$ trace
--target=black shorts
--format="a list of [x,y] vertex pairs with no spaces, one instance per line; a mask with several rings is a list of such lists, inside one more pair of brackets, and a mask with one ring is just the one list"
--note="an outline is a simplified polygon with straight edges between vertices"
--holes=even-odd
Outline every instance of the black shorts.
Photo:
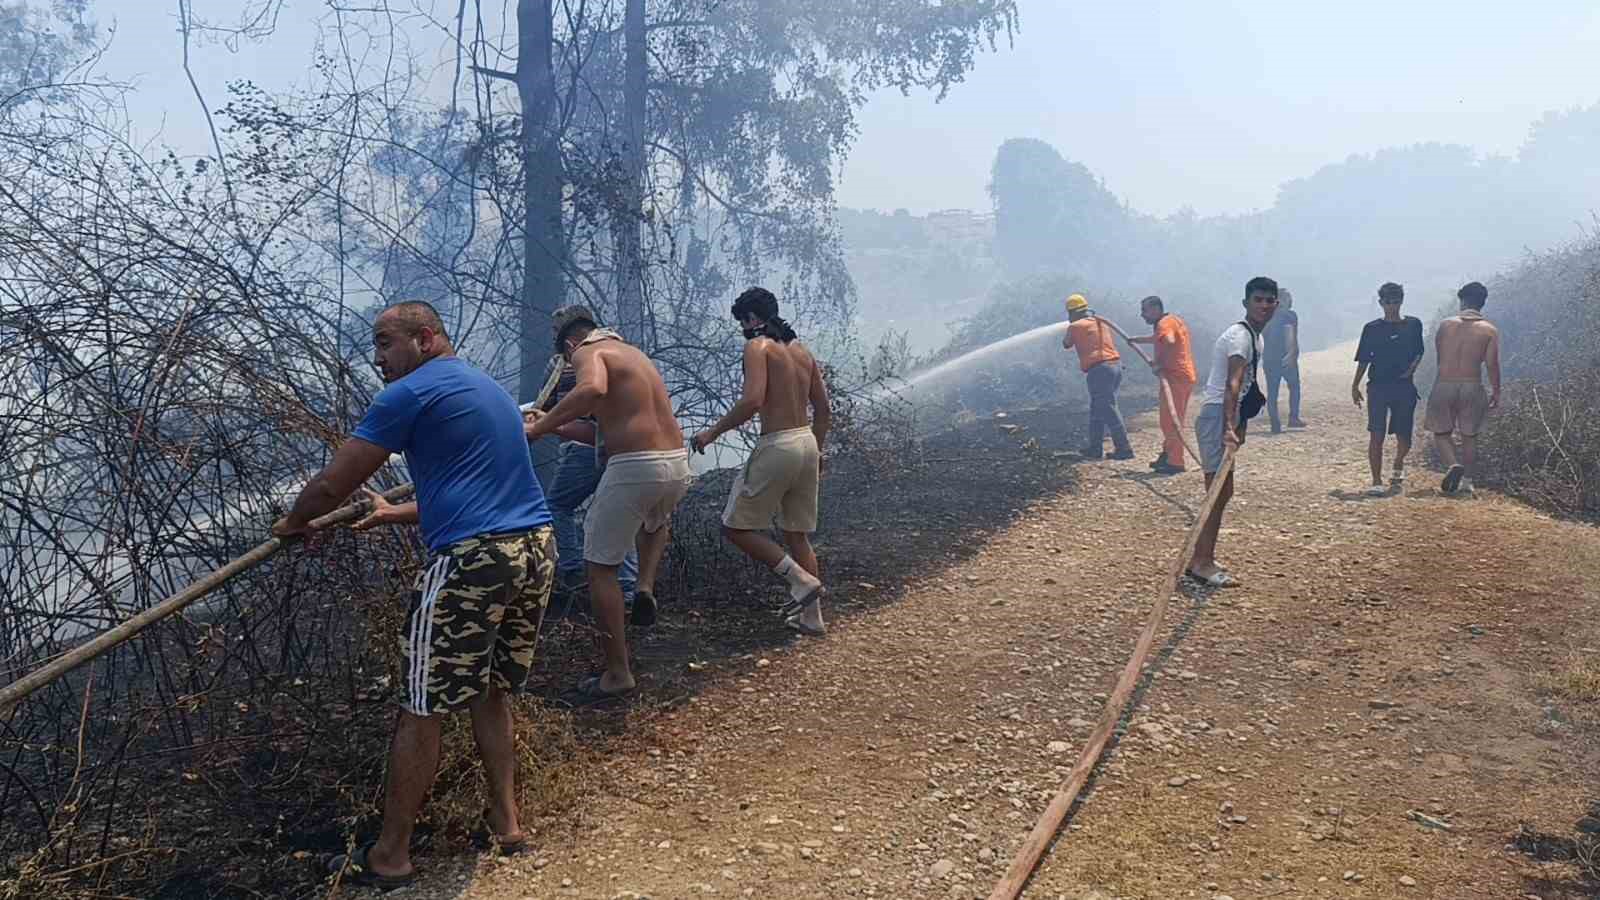
[[1413,434],[1414,415],[1419,397],[1416,387],[1411,381],[1390,383],[1369,383],[1367,392],[1368,426],[1369,432],[1380,435],[1387,433],[1410,440]]

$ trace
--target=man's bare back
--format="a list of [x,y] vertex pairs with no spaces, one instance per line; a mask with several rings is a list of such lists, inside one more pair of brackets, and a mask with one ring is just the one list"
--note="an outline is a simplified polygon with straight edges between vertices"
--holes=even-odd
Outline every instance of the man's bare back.
[[[810,406],[822,408],[825,403],[825,388],[819,367],[806,347],[797,340],[786,344],[769,338],[762,338],[749,342],[746,355],[754,357],[751,361],[764,366],[766,387],[759,413],[762,435],[811,425]],[[819,392],[824,399],[818,399]]]
[[1438,380],[1443,381],[1481,383],[1484,366],[1489,366],[1494,387],[1498,389],[1498,362],[1499,334],[1497,328],[1479,314],[1464,314],[1444,319],[1439,325],[1436,336],[1438,363]]
[[611,456],[629,452],[675,450],[684,448],[684,438],[675,417],[663,378],[649,358],[636,348],[620,340],[601,340],[579,348],[572,356],[578,383],[576,390],[590,385],[600,396],[593,410],[607,454]]

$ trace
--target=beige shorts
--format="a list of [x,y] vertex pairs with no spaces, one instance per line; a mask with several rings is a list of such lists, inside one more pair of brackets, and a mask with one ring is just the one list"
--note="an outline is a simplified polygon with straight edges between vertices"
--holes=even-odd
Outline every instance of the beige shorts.
[[691,478],[686,449],[664,451],[641,451],[617,454],[609,457],[585,518],[584,533],[584,561],[607,566],[619,566],[629,551],[634,549],[639,530],[655,533],[668,523],[675,507],[686,494]]
[[1488,395],[1481,383],[1474,381],[1440,381],[1435,383],[1428,398],[1424,426],[1427,431],[1437,434],[1456,432],[1468,436],[1474,436],[1480,432],[1488,414]]
[[766,434],[761,437],[733,485],[722,519],[724,525],[735,530],[763,530],[769,528],[776,517],[779,528],[785,531],[810,533],[817,529],[820,454],[814,434],[808,427],[802,427]]

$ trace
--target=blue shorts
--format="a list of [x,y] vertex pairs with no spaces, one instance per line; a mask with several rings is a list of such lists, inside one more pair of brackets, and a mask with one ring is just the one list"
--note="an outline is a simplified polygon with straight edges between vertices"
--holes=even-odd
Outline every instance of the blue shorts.
[[1367,394],[1368,428],[1370,433],[1379,435],[1392,434],[1411,441],[1414,428],[1414,415],[1419,396],[1414,383],[1410,381],[1379,383],[1369,382]]

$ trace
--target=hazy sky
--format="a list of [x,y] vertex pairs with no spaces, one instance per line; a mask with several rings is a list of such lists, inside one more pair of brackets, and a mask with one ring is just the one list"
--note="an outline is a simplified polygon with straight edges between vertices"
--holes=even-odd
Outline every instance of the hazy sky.
[[[844,171],[839,197],[842,205],[920,210],[952,207],[987,209],[988,169],[998,144],[1009,137],[1039,137],[1104,177],[1109,188],[1143,211],[1166,213],[1188,204],[1203,214],[1246,211],[1271,205],[1279,184],[1355,153],[1430,140],[1468,144],[1486,152],[1512,154],[1543,111],[1600,102],[1600,1],[1542,0],[1518,5],[1500,0],[1149,0],[1019,0],[1022,24],[1013,46],[979,57],[975,71],[940,105],[927,95],[874,97],[860,116],[861,137]],[[182,74],[171,3],[148,0],[95,0],[99,21],[116,20],[119,32],[101,70],[114,78],[137,78],[141,89],[128,107],[146,136],[164,123],[164,138],[189,152],[201,149],[205,126]],[[275,88],[304,78],[313,18],[325,14],[321,0],[292,0],[275,40],[235,54],[220,45],[197,48],[197,67],[213,108],[226,101],[222,86],[231,77],[248,77]],[[237,9],[239,0],[196,1],[201,11]]]

